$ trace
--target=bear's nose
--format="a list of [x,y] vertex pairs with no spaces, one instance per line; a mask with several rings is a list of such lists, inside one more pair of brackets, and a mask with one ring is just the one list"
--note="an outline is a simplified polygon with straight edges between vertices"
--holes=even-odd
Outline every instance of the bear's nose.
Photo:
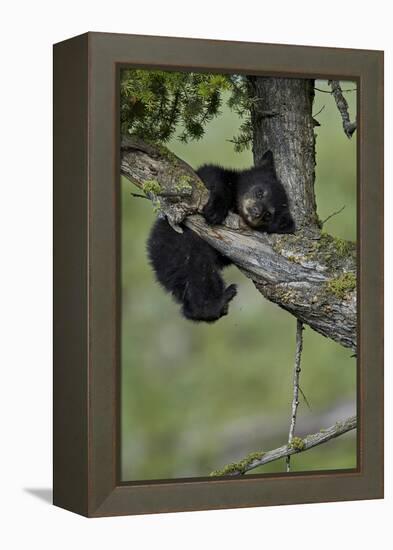
[[259,208],[254,206],[255,207],[251,207],[250,212],[250,213],[254,218],[255,216],[255,218],[260,216],[260,212],[261,213]]

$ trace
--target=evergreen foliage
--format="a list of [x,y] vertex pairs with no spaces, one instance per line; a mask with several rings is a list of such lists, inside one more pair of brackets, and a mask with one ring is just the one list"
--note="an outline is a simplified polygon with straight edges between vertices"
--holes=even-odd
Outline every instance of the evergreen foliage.
[[122,133],[135,134],[147,141],[166,142],[178,131],[178,140],[186,143],[190,140],[198,140],[203,137],[206,124],[219,115],[224,92],[229,92],[228,106],[242,119],[240,134],[232,139],[236,151],[241,151],[247,148],[251,142],[250,101],[248,94],[247,78],[243,76],[187,72],[177,72],[157,70],[127,69],[122,71],[121,80],[121,99],[120,108]]

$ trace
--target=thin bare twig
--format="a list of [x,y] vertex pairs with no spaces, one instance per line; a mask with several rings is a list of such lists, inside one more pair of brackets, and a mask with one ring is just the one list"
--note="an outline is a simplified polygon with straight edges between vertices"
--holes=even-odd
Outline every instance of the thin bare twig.
[[315,114],[314,113],[313,118],[315,118],[317,116],[324,110],[326,106],[324,104],[321,109]]
[[339,81],[335,80],[329,80],[328,83],[331,87],[334,98],[342,119],[344,132],[348,138],[351,138],[357,127],[356,121],[351,123],[348,110],[348,104],[343,94]]
[[311,411],[311,407],[309,402],[305,394],[300,385],[299,386],[299,390],[309,410]]
[[219,470],[214,471],[210,474],[212,477],[229,476],[239,476],[244,474],[249,471],[268,463],[294,454],[298,454],[306,451],[314,447],[325,443],[350,431],[356,429],[357,425],[357,417],[353,416],[337,423],[326,429],[321,429],[319,432],[309,435],[302,439],[298,437],[294,438],[291,445],[284,445],[271,451],[250,453],[247,457],[237,463],[230,464]]
[[[330,90],[325,90],[315,87],[314,86],[314,90],[316,90],[320,92],[330,94],[330,95],[334,93]],[[348,89],[342,90],[343,93],[354,92],[358,91],[357,90],[357,88],[353,88],[355,89]]]
[[323,227],[328,220],[342,212],[346,207],[346,205],[345,204],[342,208],[337,211],[334,212],[328,216],[325,220],[321,221],[321,226]]
[[150,198],[144,195],[136,193],[131,193],[131,195],[138,198],[142,198],[145,199],[150,200]]
[[[292,408],[291,419],[288,438],[288,446],[291,446],[294,437],[297,417],[297,411],[299,403],[299,386],[301,367],[301,357],[303,346],[303,322],[297,319],[296,338],[296,349],[294,370],[293,379],[293,389]],[[286,471],[290,472],[290,457],[289,454],[286,458]]]

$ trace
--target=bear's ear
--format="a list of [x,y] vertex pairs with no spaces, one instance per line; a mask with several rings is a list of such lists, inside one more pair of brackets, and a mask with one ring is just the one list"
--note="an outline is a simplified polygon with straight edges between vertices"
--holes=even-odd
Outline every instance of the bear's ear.
[[273,154],[271,150],[267,150],[262,157],[261,162],[261,164],[262,166],[271,167],[274,169],[274,159]]

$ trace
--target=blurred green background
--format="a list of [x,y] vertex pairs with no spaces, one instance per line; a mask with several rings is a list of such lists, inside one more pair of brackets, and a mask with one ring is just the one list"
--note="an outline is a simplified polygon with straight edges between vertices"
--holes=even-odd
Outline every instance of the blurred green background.
[[[123,177],[121,183],[122,218],[121,222],[122,248],[121,452],[122,476],[123,481],[155,479],[202,477],[230,462],[237,461],[252,451],[272,449],[287,442],[291,405],[296,322],[294,317],[264,299],[245,276],[233,266],[224,271],[225,281],[239,285],[237,298],[230,305],[230,314],[212,325],[194,324],[181,318],[179,308],[156,282],[147,261],[145,245],[149,230],[155,218],[150,202],[131,196],[136,189]],[[356,134],[351,141],[344,135],[340,115],[330,94],[316,91],[313,111],[322,126],[316,128],[317,140],[316,194],[319,215],[322,220],[345,205],[343,212],[328,221],[323,230],[346,239],[356,240]],[[296,435],[303,436],[333,424],[356,412],[356,362],[349,351],[305,327],[301,385],[311,409],[300,399]],[[226,167],[246,168],[253,164],[251,152],[234,153],[232,144],[228,142],[237,132],[240,120],[223,105],[222,114],[208,125],[203,140],[186,145],[172,139],[168,147],[195,168],[206,162],[218,163]],[[356,467],[356,434],[352,432],[291,459],[291,471],[349,468]],[[285,465],[283,459],[257,469],[251,473],[285,472]],[[356,117],[356,90],[345,94],[350,107],[351,121]],[[326,81],[316,81],[316,87],[329,91]],[[342,82],[344,89],[355,89],[354,82]]]

